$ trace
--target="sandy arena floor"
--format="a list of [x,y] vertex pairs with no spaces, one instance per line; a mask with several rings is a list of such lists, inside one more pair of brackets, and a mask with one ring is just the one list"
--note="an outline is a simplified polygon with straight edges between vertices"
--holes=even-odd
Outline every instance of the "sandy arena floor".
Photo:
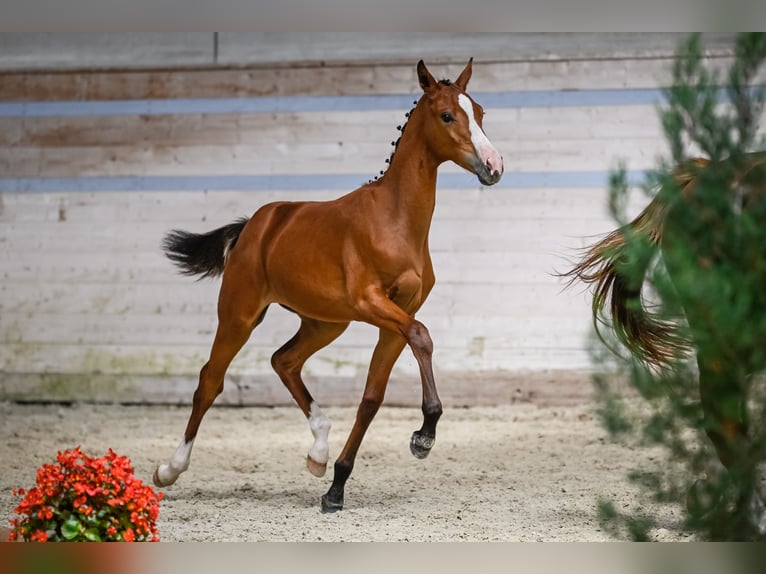
[[[651,462],[652,453],[611,444],[586,403],[567,407],[519,404],[501,407],[446,408],[438,429],[436,445],[427,460],[416,460],[409,452],[408,439],[422,419],[418,408],[383,407],[370,428],[347,486],[344,511],[322,515],[318,500],[330,485],[332,469],[320,480],[305,471],[304,458],[312,440],[308,425],[298,408],[212,408],[204,420],[193,452],[190,469],[164,492],[158,527],[163,541],[601,541],[610,539],[599,527],[595,510],[598,495],[611,497],[621,504],[632,504],[634,491],[625,478],[628,470]],[[80,445],[90,455],[101,456],[109,447],[131,458],[139,478],[149,483],[155,465],[170,458],[186,423],[189,407],[93,405],[22,405],[0,402],[0,525],[5,526],[17,502],[10,489],[34,485],[36,467],[54,459],[56,451]],[[340,450],[354,418],[353,408],[326,408],[333,425],[330,437],[331,463]],[[654,533],[659,540],[690,540],[680,527],[680,508],[662,507],[663,527]]]

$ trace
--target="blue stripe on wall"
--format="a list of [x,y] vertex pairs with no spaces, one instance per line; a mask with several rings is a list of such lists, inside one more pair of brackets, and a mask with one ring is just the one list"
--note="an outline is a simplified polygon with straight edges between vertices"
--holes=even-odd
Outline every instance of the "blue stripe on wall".
[[[388,95],[255,97],[245,98],[116,100],[112,101],[6,102],[0,102],[0,117],[91,116],[112,115],[209,114],[242,113],[369,111],[371,110],[403,110],[411,108],[416,96],[411,94]],[[475,93],[474,98],[486,108],[501,108],[646,105],[656,105],[665,101],[661,88],[648,89],[614,89],[547,91],[514,91]],[[725,101],[728,97],[723,89],[718,94],[719,100]]]
[[[0,178],[0,193],[96,192],[153,191],[218,191],[222,190],[243,191],[279,191],[284,190],[348,192],[367,182],[370,175],[358,174],[276,174],[272,175],[206,176],[139,176],[117,177],[47,178]],[[608,184],[609,173],[602,171],[586,172],[506,172],[500,182],[492,187],[503,189],[538,188],[605,188]],[[444,189],[469,189],[482,187],[474,175],[466,173],[448,173],[438,175],[438,187]],[[643,180],[643,172],[634,171],[628,173],[629,182],[637,184]]]
[[[392,95],[346,96],[310,96],[192,99],[32,102],[0,102],[0,117],[90,116],[107,115],[216,114],[233,113],[314,112],[388,110],[405,110],[411,108],[416,96],[404,94]],[[626,89],[619,90],[537,91],[517,91],[478,93],[471,95],[486,108],[653,105],[663,102],[661,89]]]

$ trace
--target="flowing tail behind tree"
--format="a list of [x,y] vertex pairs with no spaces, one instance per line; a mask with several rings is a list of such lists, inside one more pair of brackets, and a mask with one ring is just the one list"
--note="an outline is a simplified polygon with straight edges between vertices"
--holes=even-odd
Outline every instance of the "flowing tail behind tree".
[[[676,321],[658,316],[648,308],[642,296],[642,289],[649,266],[656,259],[662,244],[664,222],[669,207],[662,193],[658,193],[645,209],[629,223],[607,234],[602,240],[587,248],[579,261],[568,271],[559,275],[568,280],[568,286],[580,281],[593,289],[592,312],[595,327],[600,339],[605,340],[600,331],[601,326],[610,326],[618,339],[634,356],[649,365],[659,368],[668,367],[673,360],[686,355],[691,350],[689,341],[681,335]],[[678,168],[675,173],[676,181],[683,196],[688,196],[695,184],[695,176],[690,168]],[[692,162],[698,167],[704,167],[708,162],[703,159],[696,159]],[[632,248],[636,242],[644,242],[646,249],[640,250]]]

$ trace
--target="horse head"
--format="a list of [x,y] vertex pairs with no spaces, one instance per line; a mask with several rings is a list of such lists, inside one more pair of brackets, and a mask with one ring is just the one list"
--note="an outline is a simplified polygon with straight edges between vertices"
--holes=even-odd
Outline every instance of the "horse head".
[[419,82],[424,94],[418,106],[426,112],[422,127],[433,153],[442,161],[452,161],[461,167],[475,174],[483,185],[493,185],[499,181],[503,173],[503,161],[500,153],[486,136],[482,126],[484,109],[465,92],[472,73],[472,58],[455,81],[444,80],[438,81],[432,76],[421,59],[416,66]]

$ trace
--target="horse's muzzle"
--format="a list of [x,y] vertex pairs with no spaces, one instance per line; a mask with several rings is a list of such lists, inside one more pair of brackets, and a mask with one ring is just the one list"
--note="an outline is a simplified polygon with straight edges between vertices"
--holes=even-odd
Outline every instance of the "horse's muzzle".
[[478,179],[482,185],[489,186],[496,184],[502,177],[502,173],[497,170],[491,173],[488,172],[487,175],[478,175]]
[[502,165],[499,170],[493,166],[489,163],[476,165],[475,173],[482,185],[489,186],[496,184],[501,179],[503,172]]
[[501,179],[504,170],[502,158],[498,152],[493,149],[493,153],[485,155],[483,160],[479,154],[472,157],[468,160],[471,167],[471,171],[473,171],[482,185],[489,186],[496,184]]

